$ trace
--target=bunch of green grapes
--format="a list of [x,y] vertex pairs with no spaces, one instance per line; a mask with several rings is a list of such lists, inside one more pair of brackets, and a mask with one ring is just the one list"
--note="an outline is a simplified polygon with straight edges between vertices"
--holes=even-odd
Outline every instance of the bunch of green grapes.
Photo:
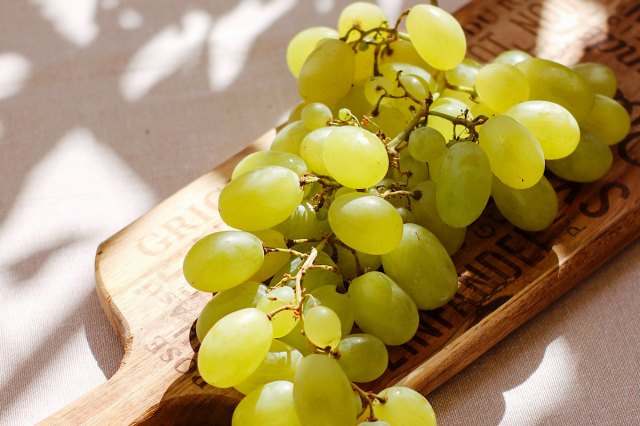
[[507,51],[485,66],[466,57],[466,41],[460,24],[448,13],[430,4],[414,6],[392,24],[377,5],[359,2],[342,10],[336,29],[315,26],[296,35],[287,48],[287,64],[297,80],[302,101],[284,127],[277,133],[269,151],[252,153],[237,164],[230,181],[220,192],[218,205],[221,218],[232,230],[217,232],[197,241],[184,258],[184,276],[195,289],[216,294],[197,319],[196,331],[201,343],[198,355],[198,370],[207,383],[222,388],[232,387],[246,395],[234,412],[232,425],[435,425],[435,414],[425,398],[411,389],[395,386],[373,394],[358,385],[378,379],[388,369],[388,346],[401,345],[412,339],[419,325],[419,311],[440,308],[454,297],[458,277],[451,257],[464,243],[466,228],[480,216],[491,196],[508,221],[525,230],[543,230],[555,219],[558,206],[556,193],[543,174],[546,167],[564,179],[586,182],[601,178],[611,166],[612,156],[608,146],[623,140],[630,127],[629,114],[613,98],[617,84],[613,72],[601,64],[584,64],[571,68],[518,51]]

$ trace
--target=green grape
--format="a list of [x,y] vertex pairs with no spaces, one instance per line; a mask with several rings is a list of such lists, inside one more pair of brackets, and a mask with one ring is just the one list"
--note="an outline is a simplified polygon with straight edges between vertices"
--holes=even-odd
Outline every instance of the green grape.
[[349,126],[343,126],[335,129],[329,134],[324,143],[323,156],[323,161],[330,175],[342,185],[353,188],[364,188],[374,185],[384,177],[388,168],[388,155],[384,144],[372,133],[359,127]]
[[354,321],[354,313],[348,293],[339,293],[334,285],[327,285],[316,288],[310,293],[314,298],[316,305],[329,307],[338,316],[341,326],[341,335],[348,335],[351,331]]
[[519,50],[508,50],[501,53],[494,59],[494,63],[500,63],[512,65],[515,65],[528,59],[532,57],[529,53]]
[[411,156],[415,159],[422,162],[429,162],[445,155],[447,151],[446,141],[443,135],[435,129],[428,127],[420,127],[411,132],[408,143],[408,149]]
[[394,249],[399,243],[402,236],[402,219],[393,206],[383,199],[375,196],[368,196],[361,193],[354,193],[345,195],[334,200],[329,209],[329,223],[336,236],[343,242],[352,248],[364,253],[376,255],[386,253]]
[[334,192],[333,197],[335,199],[343,195],[350,194],[348,193],[353,193],[357,192],[355,189],[346,187],[340,187]]
[[[292,306],[296,305],[295,292],[291,287],[284,286],[270,289],[266,295],[258,302],[256,308],[267,314],[280,308],[286,306]],[[278,338],[286,335],[294,328],[298,320],[295,315],[293,310],[284,310],[276,314],[271,318],[271,322],[273,330],[273,337]]]
[[325,306],[315,306],[307,311],[304,315],[304,329],[306,337],[315,345],[320,348],[333,348],[337,346],[341,338],[341,326],[340,319],[336,313],[331,309]]
[[302,109],[307,105],[303,102],[299,102],[296,106],[297,107],[293,108],[289,114],[287,122],[284,124],[290,124],[295,121],[300,121],[301,119],[301,113]]
[[415,48],[422,58],[430,65],[439,70],[448,70],[454,68],[463,61],[466,53],[466,41],[463,29],[455,18],[444,10],[432,5],[421,4],[411,8],[406,21],[406,27]]
[[[307,271],[302,282],[303,287],[309,292],[321,286],[330,285],[334,287],[342,284],[342,277],[337,273],[331,270],[316,268],[312,268]],[[304,260],[296,256],[277,273],[275,274],[270,283],[271,286],[282,280],[285,273],[295,276],[299,268],[303,264]],[[321,265],[336,266],[332,259],[325,252],[319,252],[314,264]],[[287,283],[290,287],[295,285],[295,280],[292,280]],[[293,246],[292,249],[297,250],[299,246]]]
[[[364,89],[361,82],[360,84],[354,84],[344,97],[336,103],[342,108],[347,108],[357,117],[362,117],[370,114],[373,107],[366,98],[364,94]],[[333,108],[332,110],[335,117],[338,113],[339,109]]]
[[500,113],[519,103],[523,102],[529,99],[529,83],[526,76],[519,69],[512,65],[499,63],[492,63],[481,68],[477,76],[475,84],[476,91],[481,102],[485,104],[493,110]]
[[288,45],[286,53],[286,61],[289,69],[294,77],[298,77],[305,61],[321,40],[328,39],[335,39],[339,38],[339,34],[335,29],[327,27],[312,27],[301,31],[295,35]]
[[580,130],[577,122],[570,112],[558,104],[546,101],[528,101],[515,105],[503,114],[513,118],[528,129],[535,137],[541,146],[545,159],[551,160],[565,157],[575,150],[580,138]]
[[607,144],[590,132],[583,129],[581,132],[580,141],[575,151],[568,156],[558,160],[547,161],[547,167],[556,175],[564,179],[576,182],[591,182],[599,179],[606,174],[611,167],[613,160],[613,156]]
[[475,105],[477,105],[477,98],[473,101],[471,93],[455,90],[449,88],[445,88],[439,95],[438,100],[445,99],[454,99],[464,104],[464,109],[472,110]]
[[384,403],[377,399],[373,401],[373,409],[378,419],[383,420],[393,425],[407,425],[436,426],[436,417],[432,407],[424,396],[410,388],[398,386],[385,389],[377,395],[387,400]]
[[379,130],[386,136],[390,138],[394,137],[404,130],[404,129],[408,124],[410,120],[402,110],[388,104],[381,104],[377,111],[377,115],[374,115],[372,121],[365,127],[373,132],[377,132]]
[[375,60],[375,48],[365,43],[360,43],[358,46],[360,47],[355,54],[355,58],[354,83],[357,84],[363,83],[371,77],[373,73]]
[[[365,31],[382,26],[388,19],[383,11],[375,4],[364,2],[356,2],[350,4],[343,9],[340,14],[338,19],[337,26],[339,32],[341,36],[345,36],[350,29],[355,26],[361,30]],[[352,31],[348,39],[349,41],[358,40],[358,32]]]
[[319,238],[330,233],[330,228],[327,220],[320,220],[312,204],[308,201],[303,201],[291,214],[286,220],[274,227],[274,229],[280,232],[287,239]]
[[440,174],[442,166],[442,163],[444,159],[444,156],[441,157],[432,161],[428,163],[429,177],[429,179],[435,182],[439,182],[440,178]]
[[352,251],[337,244],[335,247],[337,259],[336,263],[344,278],[349,280],[355,278],[359,273],[356,262],[356,256],[361,269],[366,271],[378,269],[381,264],[380,255],[372,255],[356,251]]
[[493,116],[497,115],[497,113],[486,105],[487,104],[480,103],[476,103],[471,107],[470,111],[473,117],[477,117],[481,115],[483,115],[489,118]]
[[[426,63],[422,57],[418,53],[412,43],[406,40],[399,39],[394,41],[388,45],[388,47],[382,51],[380,61],[382,65],[389,63],[399,63],[413,65],[427,72],[432,75],[437,71]],[[433,92],[439,91],[437,85],[432,87]]]
[[579,122],[589,114],[594,102],[594,91],[589,82],[579,74],[567,67],[549,60],[537,58],[531,58],[516,64],[516,67],[525,74],[529,82],[530,92],[530,100],[545,100],[559,104],[571,112]]
[[[409,295],[388,276],[380,272],[374,271],[363,274],[352,281],[348,290],[355,313],[355,323],[366,333],[376,336],[387,345],[400,345],[409,341],[416,333],[419,322],[418,308]],[[420,260],[424,265],[424,258]],[[384,317],[380,316],[384,312]]]
[[309,355],[315,352],[316,350],[315,346],[310,343],[308,339],[304,336],[303,331],[303,325],[302,321],[298,321],[293,329],[286,335],[278,339],[278,341],[281,341],[293,347],[305,356]]
[[355,334],[345,337],[339,344],[337,350],[339,354],[338,361],[347,376],[352,382],[363,383],[372,381],[380,377],[386,371],[388,364],[388,354],[387,349],[381,339],[369,334]]
[[481,64],[474,60],[466,57],[461,63],[451,70],[446,71],[445,76],[447,81],[450,85],[469,88],[473,88],[479,71],[482,66]]
[[401,75],[398,79],[399,83],[403,86],[407,93],[417,100],[422,101],[427,98],[428,91],[418,77],[411,75]]
[[605,65],[597,63],[583,63],[574,66],[573,70],[588,80],[596,93],[613,99],[617,89],[617,80],[613,71]]
[[[270,228],[286,220],[302,201],[303,193],[297,174],[291,170],[278,166],[266,166],[244,174],[230,181],[220,192],[218,204],[221,218],[228,226],[248,231],[254,231]],[[220,275],[217,271],[215,275]]]
[[453,255],[462,245],[464,241],[466,233],[466,227],[456,228],[449,225],[443,221],[438,213],[436,206],[436,198],[437,184],[432,181],[422,181],[411,188],[411,191],[420,191],[420,197],[419,199],[411,198],[411,204],[412,213],[415,219],[414,223],[424,227],[433,233],[443,245],[449,255]]
[[264,254],[262,243],[258,237],[249,233],[240,231],[222,231],[205,236],[194,244],[185,256],[183,264],[183,274],[190,285],[199,290],[207,292],[216,292],[228,289],[245,282],[262,267],[264,260]]
[[235,386],[249,377],[258,367],[270,349],[273,332],[271,323],[265,313],[255,308],[246,308],[227,315],[218,321],[206,335],[199,349],[197,362],[199,373],[206,382],[216,387],[225,388]]
[[317,102],[312,102],[304,107],[301,112],[301,120],[307,129],[311,131],[327,126],[328,124],[333,118],[331,110],[324,104]]
[[302,121],[295,121],[288,124],[277,133],[271,145],[270,150],[277,151],[287,152],[300,157],[300,146],[302,141],[309,132],[309,131],[304,125]]
[[[405,224],[402,241],[396,249],[389,253],[382,256],[382,263],[385,273],[413,299],[418,309],[434,309],[442,306],[454,297],[457,285],[457,273],[453,263],[442,243],[428,230],[418,224]],[[358,318],[356,314],[356,323]]]
[[289,345],[278,340],[273,340],[268,352],[262,362],[252,374],[246,379],[233,387],[243,394],[248,395],[256,389],[269,383],[279,380],[293,381],[296,370],[303,358],[301,352]]
[[524,189],[515,189],[503,183],[498,179],[494,179],[492,190],[492,195],[499,210],[508,221],[517,227],[526,231],[540,231],[546,229],[554,220],[558,210],[558,203],[555,191],[544,175],[537,184],[530,188]]
[[[415,159],[410,155],[403,154],[400,159],[399,164],[401,172],[407,176],[406,181],[408,185],[412,185],[420,181],[428,179],[429,173],[429,168],[425,163]],[[402,197],[399,199],[406,204],[408,198]]]
[[429,92],[434,92],[437,86],[437,85],[431,73],[420,67],[412,64],[399,62],[390,62],[383,64],[379,67],[379,71],[385,79],[393,83],[396,88],[397,86],[396,82],[399,72],[401,77],[406,77],[410,76],[415,78],[422,84],[425,94]]
[[623,106],[613,99],[599,94],[595,96],[595,102],[592,110],[580,124],[583,128],[591,132],[608,145],[613,145],[623,140],[629,132],[630,128],[630,116]]
[[314,173],[325,176],[329,176],[329,172],[324,164],[323,159],[324,142],[336,127],[323,127],[312,131],[306,135],[301,144],[300,149],[300,155],[305,162]]
[[536,184],[543,174],[545,165],[543,152],[537,140],[529,130],[511,117],[503,116],[495,116],[479,127],[479,143],[489,158],[492,172],[504,183],[517,189],[525,189]]
[[303,64],[298,79],[298,87],[301,98],[306,102],[320,102],[331,106],[346,95],[353,83],[355,63],[353,50],[344,42],[340,40],[328,39],[320,43],[311,53]]
[[[262,282],[270,278],[284,266],[290,259],[290,254],[283,252],[270,252],[265,254],[263,264],[259,271],[254,274],[250,279],[254,281]],[[270,229],[266,230],[251,232],[258,237],[263,242],[263,246],[274,248],[287,248],[283,235],[275,230]]]
[[460,142],[451,147],[443,160],[440,175],[440,179],[436,192],[436,202],[437,212],[444,222],[453,227],[460,228],[468,226],[479,217],[486,205],[490,195],[491,187],[491,170],[489,161],[486,154],[477,144],[469,142]]
[[269,383],[257,388],[243,399],[240,402],[234,411],[232,419],[232,426],[303,426],[295,410],[293,395],[293,382],[280,380]]
[[249,281],[224,291],[217,293],[205,306],[202,310],[196,322],[196,334],[200,342],[203,341],[207,333],[220,319],[233,312],[250,307],[254,307],[261,298],[266,293],[265,287],[254,281]]
[[[469,110],[468,106],[456,99],[448,98],[439,98],[432,106],[429,110],[446,114],[453,117],[459,117]],[[440,132],[445,138],[450,139],[454,136],[454,126],[451,120],[431,115],[428,118],[428,127],[432,128]],[[472,119],[473,117],[468,112],[467,119]],[[459,126],[457,131],[460,131]]]
[[412,213],[408,208],[404,207],[396,207],[396,209],[400,215],[402,219],[403,223],[413,223],[415,222],[415,218]]
[[232,173],[231,180],[241,175],[256,169],[266,166],[279,166],[288,168],[295,172],[299,177],[308,171],[306,163],[297,155],[288,152],[276,151],[259,151],[250,154],[245,157],[237,164]]
[[399,94],[397,86],[392,82],[395,80],[390,80],[382,76],[374,76],[366,81],[363,86],[364,90],[364,94],[367,100],[370,104],[375,105],[383,94],[386,93],[394,95]]
[[318,354],[313,354],[304,358],[300,364],[295,374],[293,395],[295,408],[299,418],[303,419],[305,426],[351,426],[355,423],[357,412],[356,414],[351,385],[338,363],[333,359],[327,356]]

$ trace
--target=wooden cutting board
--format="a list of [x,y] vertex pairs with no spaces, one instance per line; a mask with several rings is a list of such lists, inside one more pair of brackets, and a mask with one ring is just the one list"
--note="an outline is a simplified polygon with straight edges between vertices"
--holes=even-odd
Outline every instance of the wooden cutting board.
[[[569,64],[594,60],[609,65],[619,77],[620,91],[617,96],[631,114],[634,125],[629,136],[615,148],[614,168],[601,180],[591,184],[577,184],[551,179],[558,192],[561,208],[555,223],[543,233],[525,233],[510,226],[492,205],[469,230],[465,246],[454,259],[460,275],[458,293],[453,301],[437,311],[423,312],[418,333],[411,342],[391,349],[389,370],[370,387],[378,389],[396,382],[427,393],[446,381],[640,235],[640,3],[633,1],[523,0],[491,0],[473,2],[457,14],[469,37],[469,54],[485,63],[505,49],[517,48]],[[47,419],[42,424],[150,425],[163,424],[206,425],[229,425],[232,411],[240,395],[232,390],[219,390],[205,384],[197,372],[194,354],[198,344],[192,325],[208,297],[187,285],[181,274],[182,259],[194,240],[223,227],[217,212],[217,196],[238,160],[252,151],[267,148],[273,136],[271,132],[212,172],[202,176],[99,246],[96,259],[97,288],[105,311],[120,338],[125,353],[121,368],[109,381]]]

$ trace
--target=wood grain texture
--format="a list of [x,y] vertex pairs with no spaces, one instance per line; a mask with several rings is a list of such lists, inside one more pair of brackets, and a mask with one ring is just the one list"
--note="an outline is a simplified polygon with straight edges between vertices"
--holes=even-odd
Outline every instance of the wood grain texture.
[[[523,0],[492,0],[472,3],[457,14],[468,35],[470,55],[486,62],[506,48],[515,47],[566,63],[596,61],[608,64],[618,75],[620,86],[618,98],[630,112],[635,123],[630,135],[614,149],[614,167],[603,179],[592,184],[573,184],[551,178],[562,206],[555,222],[546,232],[526,233],[511,227],[491,205],[469,231],[465,246],[454,258],[460,276],[458,293],[452,302],[436,311],[422,312],[419,332],[411,342],[390,350],[390,367],[386,374],[370,386],[376,390],[395,382],[412,387],[426,393],[443,383],[602,264],[640,234],[640,55],[637,51],[640,5],[635,1],[607,1],[583,3],[572,0],[529,1]],[[193,242],[208,233],[224,228],[217,213],[217,196],[237,161],[249,152],[267,147],[273,134],[268,134],[220,167],[187,186],[101,245],[96,256],[97,288],[104,308],[126,351],[120,370],[106,383],[43,422],[47,424],[188,424],[227,425],[239,395],[235,391],[216,389],[205,384],[197,372],[193,355],[198,343],[191,326],[208,297],[187,285],[181,274],[182,259]]]

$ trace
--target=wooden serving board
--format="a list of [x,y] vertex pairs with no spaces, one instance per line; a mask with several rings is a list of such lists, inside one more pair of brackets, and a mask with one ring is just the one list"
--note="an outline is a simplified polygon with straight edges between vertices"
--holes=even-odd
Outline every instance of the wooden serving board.
[[[492,205],[469,230],[465,246],[454,259],[460,275],[458,293],[453,301],[439,310],[422,313],[419,330],[412,342],[390,349],[390,366],[385,375],[370,386],[376,390],[396,382],[427,393],[446,381],[640,235],[640,25],[640,4],[637,0],[580,2],[576,0],[489,0],[470,4],[457,14],[469,37],[469,54],[485,62],[507,48],[518,48],[567,63],[597,61],[609,65],[619,77],[619,99],[632,115],[633,127],[629,136],[615,148],[615,166],[603,179],[592,184],[574,184],[552,179],[562,207],[553,225],[543,233],[526,233],[509,226]],[[182,259],[194,240],[223,227],[217,212],[217,196],[238,160],[252,151],[266,148],[273,136],[272,131],[215,170],[198,179],[99,246],[96,259],[97,288],[106,313],[121,340],[125,354],[120,370],[107,382],[46,420],[42,424],[150,425],[154,424],[229,425],[231,413],[240,395],[234,391],[216,389],[205,384],[196,369],[194,350],[198,344],[192,325],[208,297],[187,285],[181,274]]]

